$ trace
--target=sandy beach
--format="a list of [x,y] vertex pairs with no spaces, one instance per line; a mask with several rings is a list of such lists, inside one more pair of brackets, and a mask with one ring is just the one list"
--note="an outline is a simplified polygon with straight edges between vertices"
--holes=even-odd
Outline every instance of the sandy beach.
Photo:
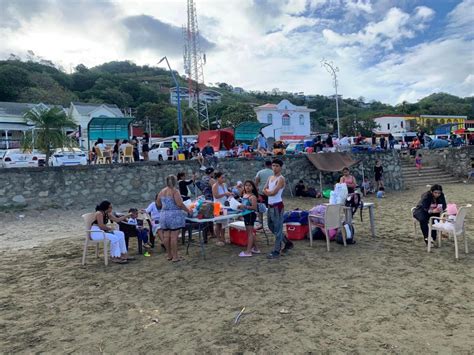
[[[357,213],[355,223],[357,244],[346,247],[333,243],[331,252],[327,253],[324,241],[316,241],[311,249],[307,240],[297,242],[289,255],[276,260],[267,260],[264,255],[241,259],[237,256],[241,248],[231,245],[219,248],[210,242],[206,247],[207,260],[202,260],[198,247],[192,247],[185,261],[174,264],[167,261],[163,253],[155,250],[151,257],[140,256],[128,265],[103,264],[103,259],[95,259],[91,247],[87,266],[81,266],[83,239],[82,213],[91,212],[93,205],[89,209],[26,211],[0,214],[1,290],[0,353],[82,353],[86,354],[167,353],[411,353],[469,354],[474,352],[474,210],[469,215],[468,231],[471,253],[466,255],[461,247],[459,260],[455,261],[453,241],[449,240],[428,254],[418,229],[418,239],[414,241],[410,211],[426,188],[387,194],[385,199],[366,198],[375,203],[376,238],[371,238],[367,212],[362,224]],[[474,202],[473,185],[455,184],[443,187],[448,201],[461,205]],[[307,209],[324,200],[294,198],[286,201],[287,210],[298,207]],[[258,234],[262,251],[270,252],[272,244],[267,247],[262,234]],[[233,320],[244,306],[245,310],[237,325]],[[136,243],[132,240],[130,253],[135,254]],[[120,210],[133,206],[113,206]],[[185,254],[184,246],[180,246],[181,255]]]

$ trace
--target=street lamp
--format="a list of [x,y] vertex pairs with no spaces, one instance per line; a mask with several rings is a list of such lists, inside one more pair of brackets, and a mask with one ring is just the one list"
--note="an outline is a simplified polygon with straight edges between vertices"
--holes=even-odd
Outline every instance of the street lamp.
[[161,58],[158,64],[158,66],[161,62],[166,61],[168,67],[174,80],[177,92],[177,100],[178,120],[178,125],[179,141],[179,145],[181,149],[183,148],[182,133],[183,135],[182,128],[182,122],[181,109],[180,92],[180,88],[179,83],[176,78],[174,73],[170,66],[169,62],[166,56],[162,58]]
[[332,78],[333,78],[336,96],[335,95],[336,101],[336,114],[337,118],[338,134],[338,139],[340,139],[340,122],[339,118],[338,99],[338,88],[337,73],[340,69],[332,63],[324,59],[321,60],[321,65],[325,67],[327,71],[331,74]]

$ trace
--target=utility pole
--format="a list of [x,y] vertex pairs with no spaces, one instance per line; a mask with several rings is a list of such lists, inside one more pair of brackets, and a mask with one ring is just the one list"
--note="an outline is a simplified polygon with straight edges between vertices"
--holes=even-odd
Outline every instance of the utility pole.
[[338,96],[338,87],[337,72],[339,72],[339,68],[332,63],[334,62],[330,62],[323,58],[321,61],[321,65],[325,67],[326,69],[331,75],[333,79],[335,90],[336,107],[336,111],[338,134],[338,138],[339,140],[341,136],[340,133],[340,121],[339,117]]
[[181,149],[183,148],[182,133],[182,120],[181,107],[180,94],[180,90],[179,81],[177,80],[175,75],[172,69],[166,56],[162,58],[161,58],[157,65],[159,65],[162,61],[166,61],[168,67],[176,86],[177,94],[177,108],[178,118],[177,116],[178,122],[179,144],[179,145]]

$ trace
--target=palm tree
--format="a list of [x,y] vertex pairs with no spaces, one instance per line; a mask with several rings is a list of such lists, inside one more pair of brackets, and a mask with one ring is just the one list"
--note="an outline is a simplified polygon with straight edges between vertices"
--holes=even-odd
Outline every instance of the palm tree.
[[66,129],[70,129],[76,127],[77,123],[70,117],[66,115],[62,108],[57,107],[53,107],[48,109],[41,109],[35,108],[27,112],[24,116],[26,122],[34,124],[35,128],[26,134],[22,144],[22,149],[31,149],[35,148],[46,154],[46,165],[49,165],[49,160],[52,150],[63,147],[72,147],[76,145],[76,143],[71,137],[67,137],[65,133]]

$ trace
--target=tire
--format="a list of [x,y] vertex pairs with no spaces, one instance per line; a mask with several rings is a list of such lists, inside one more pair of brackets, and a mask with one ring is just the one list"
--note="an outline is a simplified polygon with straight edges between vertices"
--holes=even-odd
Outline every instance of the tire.
[[159,155],[158,158],[159,161],[163,161],[163,159],[162,155]]

